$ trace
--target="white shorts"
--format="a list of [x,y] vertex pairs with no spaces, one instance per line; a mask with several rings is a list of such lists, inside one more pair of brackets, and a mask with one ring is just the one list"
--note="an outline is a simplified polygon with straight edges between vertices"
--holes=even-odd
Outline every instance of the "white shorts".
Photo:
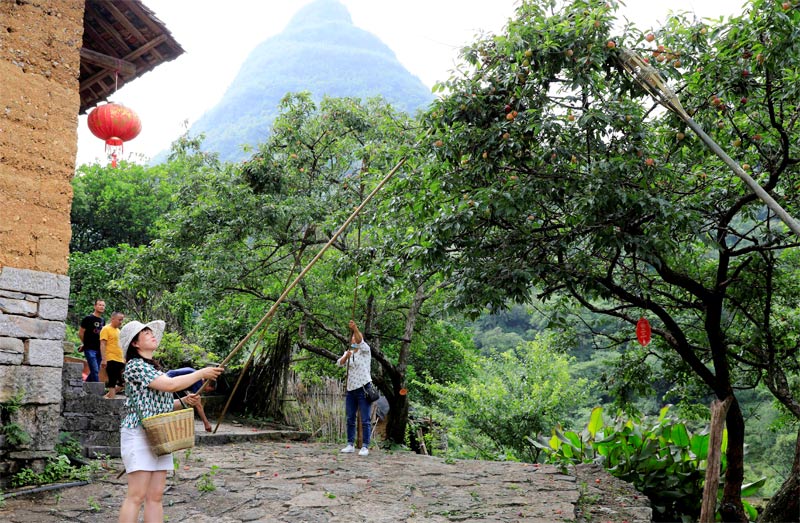
[[172,454],[157,456],[153,453],[148,441],[143,427],[131,428],[122,428],[120,429],[120,438],[121,456],[127,473],[138,471],[170,471],[174,469]]

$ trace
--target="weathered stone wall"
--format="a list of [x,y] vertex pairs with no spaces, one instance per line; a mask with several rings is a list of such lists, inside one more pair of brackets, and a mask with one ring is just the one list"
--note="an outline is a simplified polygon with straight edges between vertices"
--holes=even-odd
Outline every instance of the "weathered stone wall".
[[[70,237],[71,179],[74,173],[77,145],[77,119],[80,105],[79,88],[80,49],[82,45],[84,5],[83,0],[28,0],[22,1],[0,0],[0,267],[12,267],[66,275]],[[5,335],[0,325],[0,336]]]
[[100,382],[86,383],[82,381],[83,363],[65,363],[63,373],[63,405],[61,430],[69,433],[83,445],[86,457],[94,457],[101,455],[120,457],[120,423],[125,400],[124,396],[110,400],[103,398],[104,384]]
[[4,412],[0,421],[0,425],[15,423],[32,438],[28,443],[13,447],[0,437],[0,478],[6,477],[24,462],[39,461],[52,455],[60,427],[61,419],[63,344],[69,292],[69,280],[66,276],[0,266],[0,403],[7,403],[21,395],[21,408],[15,413]]

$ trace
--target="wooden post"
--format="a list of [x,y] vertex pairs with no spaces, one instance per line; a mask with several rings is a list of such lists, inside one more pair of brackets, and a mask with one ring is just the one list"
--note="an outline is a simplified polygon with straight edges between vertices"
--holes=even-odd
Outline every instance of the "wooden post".
[[714,523],[720,472],[722,435],[726,416],[733,399],[731,395],[723,401],[716,399],[711,403],[711,419],[708,448],[706,474],[699,523]]

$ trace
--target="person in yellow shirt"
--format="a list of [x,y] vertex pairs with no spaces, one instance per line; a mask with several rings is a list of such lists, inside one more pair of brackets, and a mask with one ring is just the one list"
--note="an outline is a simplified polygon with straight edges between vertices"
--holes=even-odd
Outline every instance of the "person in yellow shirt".
[[101,369],[105,369],[108,377],[107,387],[108,391],[103,397],[107,399],[113,399],[116,395],[116,393],[122,390],[123,381],[122,376],[125,366],[125,362],[119,342],[120,328],[124,318],[124,313],[114,311],[111,316],[110,323],[101,330],[100,335]]

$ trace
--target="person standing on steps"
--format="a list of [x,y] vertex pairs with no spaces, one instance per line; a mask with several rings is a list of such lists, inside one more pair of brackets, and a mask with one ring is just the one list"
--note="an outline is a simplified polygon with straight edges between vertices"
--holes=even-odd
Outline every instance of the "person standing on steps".
[[121,391],[123,383],[122,374],[124,370],[125,362],[119,340],[120,328],[124,319],[124,314],[120,312],[114,311],[111,315],[109,324],[103,327],[100,333],[100,352],[101,356],[100,367],[101,369],[105,368],[107,374],[108,380],[107,384],[108,390],[104,398],[109,399],[115,398],[116,394]]
[[367,398],[364,386],[371,381],[371,348],[365,341],[355,322],[350,319],[349,326],[351,333],[350,347],[337,361],[338,366],[347,366],[347,377],[345,402],[347,435],[347,445],[339,452],[346,453],[353,453],[356,436],[356,421],[357,411],[361,414],[363,444],[358,456],[368,456],[371,428],[370,416],[371,404]]
[[86,382],[99,382],[100,354],[100,333],[105,324],[105,320],[102,316],[105,310],[105,302],[100,299],[96,299],[94,305],[94,309],[92,313],[82,319],[78,332],[78,336],[82,344],[78,349],[84,353],[89,367],[89,372]]
[[[217,379],[224,369],[220,367],[207,367],[185,375],[171,378],[161,371],[159,363],[152,358],[162,338],[166,323],[158,319],[145,324],[135,321],[128,322],[120,331],[120,346],[125,353],[126,363],[123,375],[126,386],[126,401],[120,428],[120,450],[127,477],[127,492],[119,513],[119,523],[138,522],[140,509],[144,505],[144,522],[163,522],[163,495],[166,484],[167,471],[173,470],[172,454],[156,456],[149,444],[146,434],[141,424],[141,419],[183,408],[181,403],[173,398],[172,393],[184,390],[199,380]],[[200,401],[198,394],[191,394],[182,399],[186,403],[195,407]]]

